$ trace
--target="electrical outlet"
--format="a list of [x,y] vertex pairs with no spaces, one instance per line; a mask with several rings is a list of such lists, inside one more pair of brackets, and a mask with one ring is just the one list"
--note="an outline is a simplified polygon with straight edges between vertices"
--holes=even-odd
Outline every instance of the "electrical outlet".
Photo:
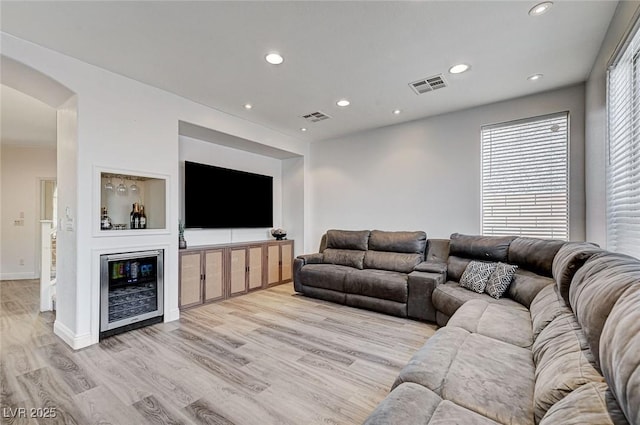
[[20,266],[24,266],[25,264],[24,259],[20,259],[19,262],[19,264]]

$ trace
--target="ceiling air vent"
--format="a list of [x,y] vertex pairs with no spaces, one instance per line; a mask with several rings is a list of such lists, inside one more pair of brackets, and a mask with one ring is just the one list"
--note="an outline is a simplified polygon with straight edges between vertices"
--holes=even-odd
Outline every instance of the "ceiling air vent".
[[319,111],[304,115],[301,117],[308,121],[313,123],[325,120],[330,118],[329,116]]
[[422,94],[436,90],[447,86],[442,74],[429,77],[413,82],[409,84],[410,86],[417,95]]

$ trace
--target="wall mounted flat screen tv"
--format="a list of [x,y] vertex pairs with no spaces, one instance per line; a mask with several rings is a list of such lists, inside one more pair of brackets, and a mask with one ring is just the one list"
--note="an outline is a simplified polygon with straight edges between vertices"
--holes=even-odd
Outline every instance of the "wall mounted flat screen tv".
[[190,228],[264,228],[273,227],[273,177],[192,162],[185,161],[185,227]]

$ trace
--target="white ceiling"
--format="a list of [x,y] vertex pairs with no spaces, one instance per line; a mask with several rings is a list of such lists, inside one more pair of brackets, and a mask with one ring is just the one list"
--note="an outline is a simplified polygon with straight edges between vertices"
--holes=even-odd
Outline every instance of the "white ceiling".
[[[618,2],[612,1],[556,1],[547,14],[532,18],[527,12],[537,1],[334,2],[312,1],[257,2],[183,1],[103,2],[2,2],[1,30],[101,67],[294,136],[313,141],[530,94],[586,81]],[[407,83],[442,72],[450,87],[418,96],[409,88]],[[307,123],[299,116],[320,110],[333,118],[317,123]],[[285,63],[277,67],[264,62],[264,55],[275,50],[284,55]],[[472,65],[471,71],[458,75],[447,74],[448,67],[461,61]],[[351,101],[351,106],[339,109],[334,102],[344,97]],[[526,76],[543,72],[543,80],[528,82]],[[242,107],[247,101],[255,105],[249,112]],[[398,116],[391,113],[395,108],[404,111]]]
[[0,105],[1,127],[0,139],[2,145],[14,145],[44,147],[56,147],[57,136],[56,132],[57,126],[56,109],[36,99],[5,85],[0,85]]

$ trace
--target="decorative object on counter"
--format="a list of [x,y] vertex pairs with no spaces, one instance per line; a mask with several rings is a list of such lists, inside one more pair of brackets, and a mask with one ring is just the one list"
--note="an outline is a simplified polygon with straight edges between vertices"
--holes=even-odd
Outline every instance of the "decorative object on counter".
[[271,230],[271,232],[272,236],[276,238],[276,240],[285,240],[287,235],[287,231],[281,228],[275,228]]
[[184,238],[184,225],[180,219],[179,224],[179,249],[185,249],[187,248],[187,244],[185,239]]
[[112,182],[111,181],[111,177],[108,177],[107,181],[104,186],[104,189],[108,191],[112,191],[114,190],[114,186]]
[[111,230],[113,227],[112,222],[109,216],[108,217],[107,209],[106,207],[102,207],[101,224],[101,230]]
[[116,191],[119,195],[123,195],[123,196],[127,194],[127,187],[124,182],[124,178],[123,177],[119,177],[121,178],[121,183],[117,186]]
[[127,228],[127,224],[121,223],[123,224],[114,224],[113,226],[113,230],[126,230]]
[[139,226],[140,229],[146,229],[146,225],[147,221],[145,211],[144,205],[140,205],[140,209]]

